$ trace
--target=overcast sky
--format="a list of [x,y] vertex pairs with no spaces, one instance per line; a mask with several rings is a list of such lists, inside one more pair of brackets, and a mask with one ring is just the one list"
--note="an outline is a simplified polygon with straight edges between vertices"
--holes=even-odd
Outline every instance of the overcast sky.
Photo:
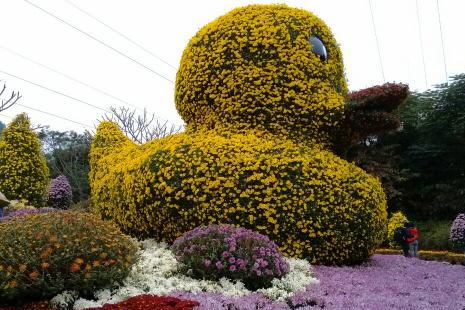
[[[7,82],[4,98],[13,90],[20,91],[22,97],[16,106],[0,113],[0,121],[7,123],[19,112],[28,112],[34,124],[50,125],[51,129],[83,131],[85,126],[29,109],[38,109],[92,127],[109,106],[131,105],[148,111],[173,124],[183,124],[174,106],[174,83],[176,72],[183,50],[189,40],[202,26],[235,7],[256,3],[276,3],[276,1],[246,1],[216,0],[206,1],[104,0],[0,0],[2,13],[0,19],[0,80]],[[447,71],[449,76],[465,72],[465,43],[463,39],[465,0],[372,0],[371,5],[379,44],[385,79],[381,69],[373,24],[368,0],[314,0],[281,2],[311,11],[324,20],[332,30],[342,49],[349,89],[355,90],[386,82],[400,82],[409,84],[412,90],[423,90],[446,80],[437,4],[440,13]],[[164,61],[160,60],[116,34],[71,5],[76,5],[108,25],[116,29]],[[34,7],[28,1],[55,15],[86,32],[110,46],[106,47]],[[94,88],[89,88],[20,57],[14,52],[61,72]],[[18,79],[12,75],[60,92],[75,99],[65,97]],[[111,48],[115,49],[128,57],[123,56]],[[110,95],[102,94],[95,88]]]

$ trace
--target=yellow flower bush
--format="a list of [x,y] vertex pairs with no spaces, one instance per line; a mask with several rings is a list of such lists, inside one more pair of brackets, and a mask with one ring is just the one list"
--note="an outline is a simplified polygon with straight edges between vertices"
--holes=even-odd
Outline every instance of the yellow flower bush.
[[388,224],[387,235],[387,239],[388,243],[391,248],[400,248],[400,246],[394,239],[394,232],[396,228],[400,227],[404,227],[404,223],[405,223],[409,222],[408,221],[407,217],[401,212],[399,211],[395,213],[389,218]]
[[[176,106],[187,125],[187,131],[138,146],[125,137],[117,125],[107,122],[101,123],[93,140],[90,153],[92,202],[102,218],[114,220],[123,231],[139,237],[153,237],[159,240],[170,242],[183,233],[198,226],[216,223],[234,224],[268,235],[286,255],[307,258],[313,263],[340,264],[357,263],[367,259],[385,236],[386,208],[385,196],[378,180],[354,165],[342,160],[330,151],[332,137],[344,116],[344,98],[346,91],[341,53],[330,31],[322,21],[310,13],[282,5],[252,5],[234,10],[204,27],[191,40],[184,53],[176,81]],[[309,40],[314,35],[325,45],[327,59],[316,53]]]
[[44,204],[44,197],[48,184],[49,173],[45,158],[41,150],[40,142],[37,135],[30,127],[30,121],[25,113],[19,115],[9,124],[7,128],[3,129],[0,135],[0,191],[10,200],[15,199],[19,200],[24,199],[38,208]]

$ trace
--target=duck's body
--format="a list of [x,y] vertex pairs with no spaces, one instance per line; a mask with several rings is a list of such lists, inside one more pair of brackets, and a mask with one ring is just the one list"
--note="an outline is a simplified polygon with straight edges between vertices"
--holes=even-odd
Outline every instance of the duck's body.
[[101,215],[114,220],[125,231],[133,235],[171,242],[182,233],[196,227],[213,223],[229,223],[252,229],[267,235],[278,244],[286,255],[307,258],[313,262],[334,264],[355,263],[364,260],[381,237],[383,220],[386,216],[384,194],[378,181],[356,166],[341,159],[329,151],[316,147],[302,147],[289,140],[276,139],[268,134],[253,132],[221,135],[213,131],[194,134],[182,133],[139,146],[127,141],[115,146],[115,151],[99,160],[98,165],[111,168],[93,174],[92,190]]

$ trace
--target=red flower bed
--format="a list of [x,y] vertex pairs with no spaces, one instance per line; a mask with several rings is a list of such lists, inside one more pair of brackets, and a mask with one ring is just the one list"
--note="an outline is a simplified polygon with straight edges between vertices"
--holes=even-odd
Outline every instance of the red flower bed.
[[177,298],[171,297],[161,297],[153,295],[140,295],[128,299],[122,302],[115,304],[105,304],[104,306],[95,308],[88,308],[84,310],[191,310],[195,307],[199,305],[199,303],[195,301],[183,300]]
[[10,306],[0,306],[0,310],[55,310],[55,309],[50,307],[50,305],[48,301],[40,301],[36,302],[33,302],[26,304],[22,306],[16,306],[18,307]]

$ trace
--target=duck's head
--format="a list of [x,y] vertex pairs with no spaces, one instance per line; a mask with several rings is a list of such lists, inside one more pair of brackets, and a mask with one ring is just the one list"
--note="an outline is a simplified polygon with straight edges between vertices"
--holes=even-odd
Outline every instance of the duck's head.
[[176,107],[190,130],[216,129],[230,131],[256,129],[307,141],[324,142],[328,141],[332,131],[338,124],[343,116],[344,97],[347,91],[341,52],[330,30],[324,22],[310,12],[281,5],[251,5],[246,7],[236,9],[210,23],[200,30],[190,41],[183,54],[176,80]]

